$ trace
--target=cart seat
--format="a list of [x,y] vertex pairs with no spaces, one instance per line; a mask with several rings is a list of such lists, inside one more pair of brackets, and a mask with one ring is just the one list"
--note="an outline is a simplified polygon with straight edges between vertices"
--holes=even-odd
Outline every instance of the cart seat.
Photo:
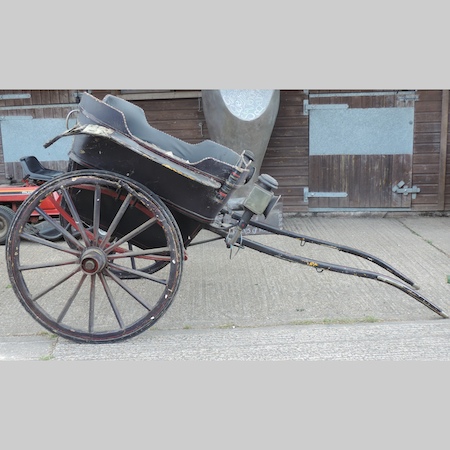
[[240,160],[240,155],[236,152],[229,148],[210,140],[206,140],[196,144],[191,144],[181,140],[164,132],[154,128],[148,123],[144,111],[136,105],[121,98],[109,94],[104,97],[103,102],[123,113],[129,130],[132,135],[139,139],[154,145],[163,150],[169,152],[178,157],[191,163],[194,163],[206,158],[213,158],[235,166]]

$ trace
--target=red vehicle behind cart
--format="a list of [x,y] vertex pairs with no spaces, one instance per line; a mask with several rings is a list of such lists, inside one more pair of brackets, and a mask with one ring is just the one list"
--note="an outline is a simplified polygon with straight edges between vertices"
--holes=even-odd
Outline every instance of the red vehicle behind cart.
[[[42,184],[60,174],[61,172],[45,168],[41,164],[34,156],[25,157],[20,160],[24,174],[23,182],[18,185],[0,185],[0,246],[5,243],[9,229],[15,213],[21,204]],[[49,216],[56,217],[60,214],[48,199],[44,199],[40,206]],[[40,215],[36,210],[30,217],[30,225],[37,225],[40,221]]]

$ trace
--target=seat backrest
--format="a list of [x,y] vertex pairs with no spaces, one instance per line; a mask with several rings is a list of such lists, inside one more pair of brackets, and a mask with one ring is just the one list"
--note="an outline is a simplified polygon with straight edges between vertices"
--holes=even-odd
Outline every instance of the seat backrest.
[[192,144],[175,137],[153,127],[148,123],[144,110],[138,106],[124,99],[109,94],[104,97],[103,102],[122,112],[126,119],[127,126],[132,134],[140,139],[145,141],[173,154],[189,162],[194,163],[206,158],[213,158],[232,165],[238,164],[240,157],[238,153],[220,144],[210,140],[206,140],[196,144]]
[[21,157],[20,160],[23,172],[23,178],[25,179],[29,178],[33,180],[42,181],[48,181],[64,172],[45,168],[35,156],[27,156],[25,157]]
[[40,170],[44,169],[44,168],[39,161],[35,156],[26,156],[28,157],[24,157],[20,158],[20,160],[22,167],[27,174],[39,173]]

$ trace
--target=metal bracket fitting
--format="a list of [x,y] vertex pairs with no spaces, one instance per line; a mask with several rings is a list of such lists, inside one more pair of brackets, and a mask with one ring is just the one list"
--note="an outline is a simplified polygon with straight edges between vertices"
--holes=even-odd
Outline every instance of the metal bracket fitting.
[[412,198],[415,199],[417,193],[420,193],[420,189],[416,186],[414,186],[410,187],[406,186],[404,181],[400,181],[397,185],[393,186],[392,191],[395,193],[406,195],[412,194]]

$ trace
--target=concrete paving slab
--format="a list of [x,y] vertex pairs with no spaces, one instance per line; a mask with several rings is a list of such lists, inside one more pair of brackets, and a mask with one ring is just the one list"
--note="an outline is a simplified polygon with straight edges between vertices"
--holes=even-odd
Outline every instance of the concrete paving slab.
[[[436,314],[393,287],[377,282],[331,272],[318,273],[314,268],[287,262],[244,248],[230,259],[230,251],[224,247],[223,241],[203,246],[190,248],[181,286],[171,310],[155,326],[162,329],[181,327],[274,325],[326,320],[362,320],[366,318],[377,320],[433,319]],[[380,257],[409,276],[421,286],[421,293],[443,308],[450,309],[449,299],[450,289],[446,277],[449,258],[417,234],[408,230],[396,219],[377,218],[313,217],[285,219],[285,228],[311,236],[358,248]],[[253,237],[269,245],[314,259],[362,268],[385,272],[367,261],[325,247],[308,244],[302,247],[298,242],[271,235]]]
[[[147,338],[147,349],[161,344],[160,338],[169,336],[176,331],[180,337],[212,330],[224,337],[230,337],[231,330],[261,328],[268,334],[268,327],[293,327],[291,331],[318,324],[324,332],[331,323],[357,330],[360,324],[370,327],[378,323],[421,323],[438,324],[446,321],[417,301],[394,287],[379,282],[326,271],[319,273],[315,268],[280,260],[247,248],[231,252],[221,240],[188,248],[189,259],[185,262],[180,288],[173,303],[164,315],[152,328],[130,341],[130,345],[139,345]],[[420,285],[422,294],[446,312],[450,312],[450,284],[446,281],[450,270],[450,245],[448,241],[448,217],[357,215],[299,215],[284,217],[283,227],[298,233],[356,248],[378,256],[403,272]],[[0,259],[0,355],[7,359],[13,358],[15,354],[25,359],[43,359],[53,347],[52,357],[71,358],[70,353],[64,353],[70,343],[62,339],[52,339],[39,324],[32,319],[20,304],[13,291],[6,270],[5,257]],[[298,241],[268,234],[262,234],[251,237],[268,245],[313,259],[387,273],[370,262],[336,250],[311,244],[302,245]],[[111,353],[117,358],[127,358],[126,354],[140,356],[122,343],[118,343],[116,349],[124,348],[124,353]],[[93,348],[85,344],[80,344],[87,357],[92,357]],[[196,240],[207,239],[213,234],[203,230]],[[105,357],[107,350],[98,350],[100,359]],[[165,354],[170,359],[173,355],[184,356],[172,348],[172,356]],[[155,332],[163,333],[155,342]],[[44,288],[46,280],[37,280]],[[35,350],[25,351],[28,345]],[[295,331],[293,340],[299,339]],[[193,357],[202,357],[194,352]],[[77,357],[83,358],[81,351]]]
[[56,339],[47,334],[42,335],[16,336],[6,336],[2,335],[0,339],[0,361],[42,361],[53,358],[52,354]]
[[450,361],[450,321],[444,320],[438,323],[431,321],[367,324],[286,326],[251,328],[184,330],[154,330],[130,340],[115,344],[97,345],[79,344],[64,340],[60,340],[52,353],[52,358],[56,360],[107,361],[133,360],[150,361],[340,361]]

